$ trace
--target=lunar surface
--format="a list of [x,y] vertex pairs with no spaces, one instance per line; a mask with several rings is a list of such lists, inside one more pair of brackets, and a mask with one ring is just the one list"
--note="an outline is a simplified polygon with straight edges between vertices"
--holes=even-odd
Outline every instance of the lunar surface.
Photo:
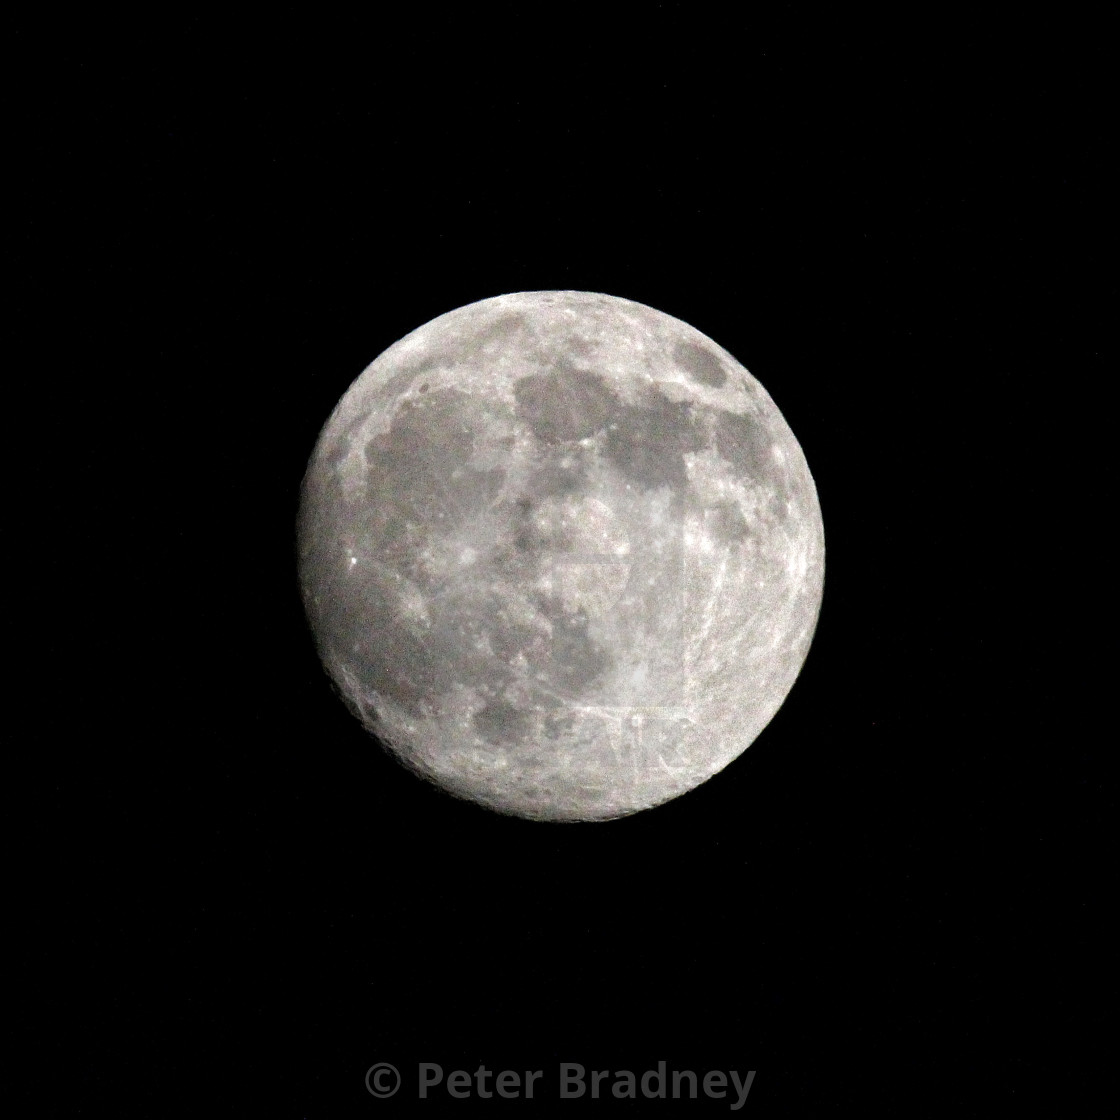
[[348,389],[321,432],[304,478],[298,528],[300,580],[308,617],[325,669],[363,724],[406,765],[451,793],[519,817],[565,821],[614,819],[668,801],[712,777],[750,745],[781,706],[803,664],[816,626],[823,586],[823,527],[815,486],[798,442],[767,392],[728,352],[682,321],[637,303],[601,294],[562,291],[510,294],[461,307],[422,326],[382,353]]

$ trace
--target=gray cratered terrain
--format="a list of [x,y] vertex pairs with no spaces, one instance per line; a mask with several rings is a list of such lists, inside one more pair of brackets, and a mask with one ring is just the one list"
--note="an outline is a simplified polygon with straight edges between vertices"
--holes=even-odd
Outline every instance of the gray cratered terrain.
[[823,584],[823,527],[814,483],[796,439],[766,391],[732,356],[687,324],[643,305],[602,294],[560,291],[509,294],[459,308],[424,325],[385,351],[349,388],[321,432],[304,480],[298,531],[301,584],[308,617],[327,671],[362,722],[407,765],[452,793],[502,812],[540,820],[596,820],[620,817],[679,796],[723,769],[754,740],[781,706],[805,660],[818,616]]

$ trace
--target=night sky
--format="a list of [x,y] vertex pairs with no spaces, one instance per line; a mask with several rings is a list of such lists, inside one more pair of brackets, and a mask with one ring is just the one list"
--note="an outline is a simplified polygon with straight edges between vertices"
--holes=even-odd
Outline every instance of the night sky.
[[[1087,656],[1072,623],[1094,571],[1083,566],[1082,423],[1104,378],[1106,201],[1105,57],[1100,29],[865,26],[779,9],[782,26],[654,3],[613,26],[581,7],[321,18],[283,6],[264,18],[82,19],[13,28],[8,95],[6,260],[17,291],[8,313],[22,339],[7,377],[17,531],[8,537],[15,611],[12,699],[31,716],[10,725],[11,782],[17,980],[32,996],[16,1027],[51,1071],[17,1090],[26,1115],[245,1115],[335,1117],[447,1110],[414,1097],[416,1065],[545,1071],[541,1107],[574,1116],[590,1102],[554,1101],[558,1062],[600,1069],[758,1070],[744,1115],[998,1115],[1052,1082],[1078,1116],[1104,1054],[1100,914],[1106,797],[1085,712]],[[349,383],[388,345],[439,314],[494,294],[547,288],[609,292],[684,319],[736,356],[769,391],[801,443],[818,487],[826,531],[826,587],[815,643],[786,705],[746,754],[711,782],[664,807],[608,824],[559,826],[502,818],[428,788],[385,755],[333,695],[304,622],[295,575],[294,522],[300,479],[320,427]],[[399,1066],[406,1082],[393,1100],[374,1101],[362,1078],[380,1060]],[[602,1102],[626,1113],[679,1111],[675,1101]],[[532,1105],[489,1101],[512,1117]]]

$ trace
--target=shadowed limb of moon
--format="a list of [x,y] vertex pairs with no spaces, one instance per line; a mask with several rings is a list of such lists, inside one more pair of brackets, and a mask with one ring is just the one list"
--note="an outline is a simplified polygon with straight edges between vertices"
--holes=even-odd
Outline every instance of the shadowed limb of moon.
[[801,448],[767,392],[733,357],[691,326],[641,304],[591,292],[534,292],[506,295],[461,307],[418,328],[380,355],[345,393],[320,434],[303,482],[298,529],[300,581],[308,618],[326,670],[358,717],[405,764],[448,791],[499,811],[535,819],[592,820],[619,817],[670,800],[713,776],[749,746],[783,703],[806,657],[819,613],[824,569],[823,527],[816,491]]

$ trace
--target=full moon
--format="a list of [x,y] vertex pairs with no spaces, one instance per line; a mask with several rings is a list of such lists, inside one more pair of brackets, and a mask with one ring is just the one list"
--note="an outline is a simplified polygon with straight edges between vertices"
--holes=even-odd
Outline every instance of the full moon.
[[603,294],[551,291],[510,294],[470,304],[430,321],[387,349],[350,385],[321,432],[303,480],[298,526],[299,577],[307,615],[325,669],[356,716],[402,763],[449,792],[503,813],[540,820],[587,821],[622,817],[678,797],[721,771],[753,742],[784,702],[806,658],[819,615],[824,569],[823,527],[817,492],[801,448],[767,391],[730,353],[684,322],[641,304]]

